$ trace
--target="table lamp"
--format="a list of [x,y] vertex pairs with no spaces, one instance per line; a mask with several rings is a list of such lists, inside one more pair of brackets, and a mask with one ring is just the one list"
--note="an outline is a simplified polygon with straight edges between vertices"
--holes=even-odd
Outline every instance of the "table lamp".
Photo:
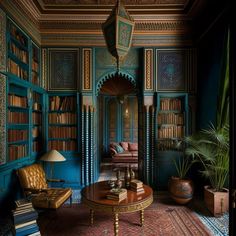
[[50,162],[51,165],[50,170],[50,177],[52,180],[53,176],[53,168],[54,162],[61,162],[66,160],[64,156],[56,150],[52,150],[48,152],[43,155],[40,159],[41,160],[46,162]]

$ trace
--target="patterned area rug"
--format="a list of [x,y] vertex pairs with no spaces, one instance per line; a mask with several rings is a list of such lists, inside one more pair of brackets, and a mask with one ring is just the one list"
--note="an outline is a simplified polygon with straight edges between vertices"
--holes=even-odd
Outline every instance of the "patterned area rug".
[[[119,215],[119,236],[192,236],[202,236],[213,235],[210,231],[201,221],[191,209],[185,206],[178,206],[173,204],[171,205],[169,201],[162,201],[162,199],[155,199],[153,204],[146,209],[144,214],[145,218],[144,227],[139,227],[139,212]],[[89,236],[93,235],[98,236],[113,236],[113,218],[111,214],[100,212],[95,212],[93,227],[89,225],[89,210],[81,204],[75,204],[70,208],[67,204],[57,211],[50,211],[41,213],[38,220],[40,231],[43,236],[61,236],[59,235],[68,236],[76,236],[74,235]]]

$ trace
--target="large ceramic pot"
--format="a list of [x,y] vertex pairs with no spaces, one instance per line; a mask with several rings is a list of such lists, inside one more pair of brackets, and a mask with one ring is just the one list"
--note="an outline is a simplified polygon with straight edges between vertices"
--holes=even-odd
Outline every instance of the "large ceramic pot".
[[169,182],[169,191],[173,200],[178,203],[181,204],[185,204],[189,202],[193,197],[193,195],[194,189],[192,180],[188,179],[183,179],[176,177],[174,177],[172,176]]
[[206,206],[212,214],[216,217],[222,215],[223,213],[228,211],[229,205],[229,190],[225,188],[220,192],[216,192],[209,186],[205,186],[204,189],[204,199]]

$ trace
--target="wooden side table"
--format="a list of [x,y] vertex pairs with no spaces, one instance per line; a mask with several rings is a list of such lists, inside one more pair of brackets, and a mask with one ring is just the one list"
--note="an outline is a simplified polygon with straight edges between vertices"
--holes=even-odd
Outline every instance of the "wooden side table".
[[82,201],[84,204],[90,208],[90,222],[92,226],[94,219],[93,221],[94,211],[102,211],[114,214],[114,236],[118,236],[119,226],[119,213],[128,213],[133,212],[140,211],[140,225],[143,226],[144,222],[144,209],[150,205],[153,201],[153,193],[152,189],[148,186],[144,184],[144,193],[139,194],[133,191],[129,190],[127,192],[127,198],[119,202],[114,200],[107,199],[106,196],[110,189],[107,181],[102,181],[90,185],[86,187],[81,191]]

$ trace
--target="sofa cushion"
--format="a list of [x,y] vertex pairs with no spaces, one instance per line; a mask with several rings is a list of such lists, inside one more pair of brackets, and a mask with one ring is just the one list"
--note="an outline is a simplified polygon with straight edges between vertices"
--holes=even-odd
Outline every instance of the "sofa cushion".
[[128,151],[123,151],[123,152],[115,154],[114,157],[118,157],[116,158],[123,157],[132,157],[132,153]]
[[128,142],[120,142],[121,145],[124,150],[127,151],[128,149]]
[[138,143],[130,143],[129,141],[128,146],[128,150],[131,151],[138,151]]
[[118,153],[122,153],[124,150],[118,143],[115,147],[115,148],[117,152]]

